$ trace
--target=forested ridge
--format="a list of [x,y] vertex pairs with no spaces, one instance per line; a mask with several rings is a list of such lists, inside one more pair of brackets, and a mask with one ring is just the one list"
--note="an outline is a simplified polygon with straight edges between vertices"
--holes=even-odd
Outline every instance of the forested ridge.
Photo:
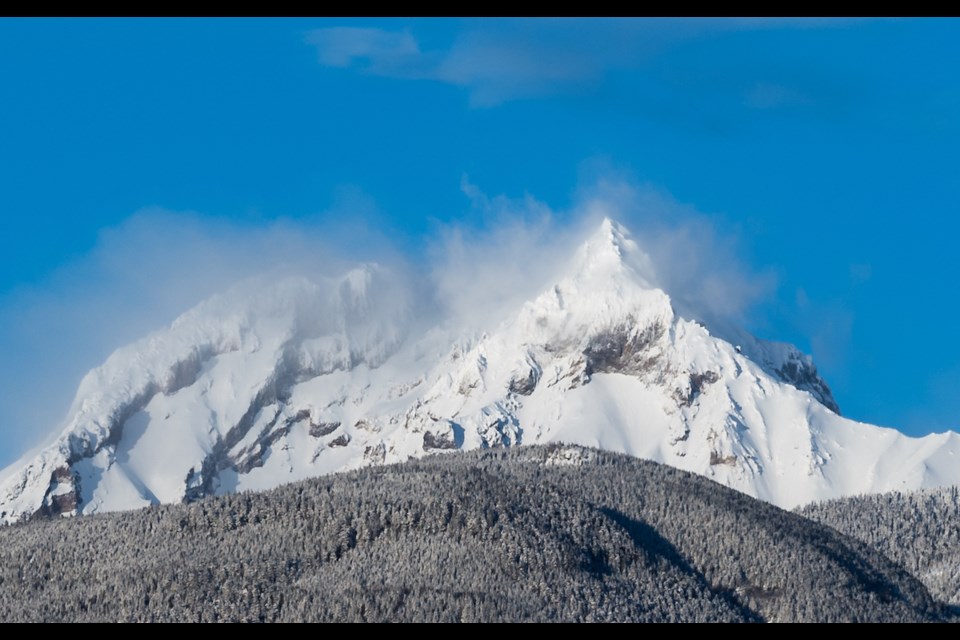
[[823,526],[690,473],[623,455],[560,445],[548,445],[449,454],[314,479],[263,492],[208,498],[192,504],[152,507],[140,511],[27,523],[0,529],[0,621],[765,621],[925,621],[942,619],[948,613],[916,578],[872,547]]
[[798,512],[805,516],[833,527],[843,533],[869,544],[910,571],[927,586],[932,595],[960,609],[960,488],[954,486],[938,489],[859,496],[822,502],[802,508]]

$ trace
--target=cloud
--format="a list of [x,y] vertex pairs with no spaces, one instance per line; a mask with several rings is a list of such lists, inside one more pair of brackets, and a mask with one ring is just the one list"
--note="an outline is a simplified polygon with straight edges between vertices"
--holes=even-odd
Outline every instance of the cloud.
[[701,316],[739,318],[768,290],[772,281],[739,261],[735,237],[691,207],[679,204],[663,192],[631,181],[628,176],[612,173],[589,177],[572,206],[558,210],[531,196],[488,195],[464,176],[461,186],[471,210],[465,222],[438,226],[411,249],[400,247],[374,204],[363,193],[346,192],[331,210],[308,219],[239,221],[155,208],[138,212],[116,227],[103,230],[95,247],[39,284],[0,297],[0,442],[10,443],[0,454],[0,467],[12,461],[20,451],[48,434],[62,421],[82,375],[105,360],[114,349],[169,325],[176,317],[205,298],[248,278],[296,273],[309,276],[338,275],[359,262],[374,261],[394,269],[415,297],[414,308],[425,325],[448,323],[478,331],[492,329],[524,301],[542,291],[570,259],[577,245],[606,215],[622,221],[652,258],[659,282],[673,297],[679,309]]
[[473,226],[456,223],[439,226],[428,244],[429,274],[440,307],[444,310],[445,320],[475,331],[488,330],[504,319],[506,314],[540,291],[585,234],[581,232],[583,225],[572,224],[546,204],[529,195],[513,198],[502,195],[490,197],[464,175],[460,188],[470,200],[476,222]]
[[685,315],[703,320],[737,324],[751,321],[750,313],[774,292],[777,280],[772,270],[755,270],[742,259],[743,247],[736,229],[719,219],[676,201],[670,194],[649,184],[637,183],[629,175],[600,163],[586,171],[572,207],[557,210],[528,194],[514,199],[503,195],[490,197],[465,177],[461,186],[485,224],[472,229],[457,225],[442,227],[430,250],[435,287],[453,315],[486,324],[545,288],[568,260],[579,243],[607,216],[619,221],[630,230],[641,249],[649,255],[654,269],[655,284],[669,293],[676,308]]
[[390,31],[372,28],[334,27],[312,31],[308,34],[306,40],[317,47],[320,63],[325,66],[341,68],[356,66],[378,75],[398,75],[402,77],[416,77],[415,68],[422,63],[424,57],[415,38],[408,31]]
[[[330,27],[309,31],[305,41],[317,48],[319,63],[326,67],[353,68],[368,74],[395,78],[439,81],[468,90],[471,107],[491,107],[512,100],[595,90],[610,72],[639,69],[664,52],[685,42],[717,33],[777,29],[806,29],[830,27],[847,23],[841,20],[821,19],[748,18],[738,19],[542,19],[472,20],[448,48],[424,51],[411,31],[376,28]],[[800,91],[782,83],[758,82],[743,95],[749,107],[770,108],[786,104],[792,105],[810,99]]]
[[744,251],[739,230],[718,216],[705,214],[691,205],[678,202],[669,192],[650,184],[634,183],[623,175],[607,174],[581,190],[582,206],[589,211],[610,212],[633,232],[639,245],[649,256],[654,266],[658,285],[671,295],[675,307],[686,315],[707,321],[718,322],[750,323],[749,313],[758,303],[773,293],[777,283],[775,273],[769,269],[756,270],[742,258]]
[[646,37],[637,40],[626,36],[642,23],[594,20],[580,23],[566,20],[499,20],[484,21],[460,34],[451,46],[444,50],[422,51],[418,42],[409,31],[372,28],[331,27],[314,30],[307,34],[306,41],[317,48],[319,62],[324,66],[341,68],[348,67],[373,75],[405,79],[428,79],[461,87],[469,91],[471,106],[489,107],[511,100],[574,91],[597,84],[607,69],[623,64],[634,64],[645,50],[655,49],[669,31],[643,26]]

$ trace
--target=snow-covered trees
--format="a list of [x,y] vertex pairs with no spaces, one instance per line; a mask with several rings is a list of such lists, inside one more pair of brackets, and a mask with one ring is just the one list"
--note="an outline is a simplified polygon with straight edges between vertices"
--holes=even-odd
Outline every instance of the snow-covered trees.
[[445,455],[291,484],[262,494],[247,493],[119,514],[29,523],[0,529],[0,621],[33,620],[319,620],[459,621],[464,620],[692,621],[817,620],[930,620],[946,614],[917,580],[876,551],[815,523],[688,473],[625,456],[595,451],[573,453],[551,446]]
[[798,511],[803,515],[833,527],[843,533],[863,541],[902,565],[922,581],[934,596],[955,606],[960,606],[960,486],[911,492],[897,492],[832,500],[808,506]]

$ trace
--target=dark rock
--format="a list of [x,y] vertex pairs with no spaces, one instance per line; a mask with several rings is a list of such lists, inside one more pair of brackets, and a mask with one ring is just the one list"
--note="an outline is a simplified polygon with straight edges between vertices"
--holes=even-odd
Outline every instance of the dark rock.
[[73,475],[69,467],[65,465],[62,465],[54,470],[51,476],[51,482],[63,483],[66,482],[73,482]]
[[735,455],[721,456],[717,451],[711,451],[710,459],[709,463],[711,466],[722,465],[720,464],[733,466],[735,464],[737,459]]
[[627,324],[617,326],[600,332],[592,336],[583,352],[587,365],[587,373],[622,373],[636,375],[647,373],[655,368],[661,356],[653,348],[665,333],[665,326],[659,323],[654,323],[637,332],[635,326]]
[[809,358],[803,356],[798,352],[795,358],[789,360],[774,372],[783,380],[801,390],[808,391],[813,395],[825,406],[840,415],[840,409],[829,387],[819,374],[815,366]]
[[238,474],[244,474],[248,473],[254,469],[263,466],[264,460],[263,462],[262,450],[258,450],[256,454],[247,457],[243,460],[237,463],[235,468]]
[[334,448],[347,446],[351,440],[349,434],[343,434],[338,437],[330,442],[327,446]]
[[422,447],[425,451],[430,450],[450,450],[458,448],[452,433],[435,434],[429,431],[424,433],[423,438],[423,443]]
[[273,444],[288,434],[293,424],[295,424],[295,419],[288,419],[283,425],[276,427],[282,412],[278,410],[271,421],[267,425],[253,444],[246,448],[235,457],[233,467],[240,474],[247,473],[255,468],[263,466],[265,454]]
[[51,515],[58,515],[66,513],[72,513],[78,506],[79,501],[75,490],[69,492],[56,495],[50,497],[50,507]]
[[[52,472],[49,486],[47,490],[47,495],[42,506],[34,515],[40,517],[54,517],[62,515],[75,513],[80,504],[79,487],[79,480],[73,473],[69,466],[61,465]],[[63,492],[64,487],[69,489]]]
[[540,379],[540,371],[535,368],[531,368],[525,377],[516,377],[510,380],[508,387],[509,391],[516,394],[527,396],[531,395],[535,389]]
[[679,406],[690,407],[708,385],[715,383],[719,380],[719,374],[713,371],[708,371],[701,373],[693,373],[689,374],[689,386],[687,390],[679,389],[674,393],[674,397],[677,401]]
[[311,414],[309,409],[302,409],[296,413],[293,417],[288,420],[288,424],[292,424],[304,421],[309,419]]
[[690,378],[691,388],[695,394],[699,394],[709,384],[716,383],[720,378],[719,374],[713,371],[708,371],[701,373],[696,373],[690,374]]
[[341,426],[341,422],[337,421],[329,422],[311,423],[309,429],[309,434],[314,437],[320,437],[328,435],[332,433]]
[[364,458],[373,464],[381,464],[385,461],[386,455],[386,446],[382,441],[375,444],[366,446],[364,452]]
[[179,361],[168,371],[167,378],[161,390],[166,395],[171,395],[188,386],[194,384],[203,368],[203,364],[215,355],[216,351],[211,345],[206,345],[193,351],[186,359]]

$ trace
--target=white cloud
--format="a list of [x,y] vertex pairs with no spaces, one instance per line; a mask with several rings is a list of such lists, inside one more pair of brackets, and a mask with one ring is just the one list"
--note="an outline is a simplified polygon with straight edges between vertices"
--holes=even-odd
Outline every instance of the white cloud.
[[462,189],[483,221],[482,226],[471,227],[455,224],[441,226],[429,246],[429,275],[440,307],[449,321],[477,330],[489,328],[504,318],[504,314],[540,291],[561,263],[572,255],[575,244],[583,235],[579,230],[580,225],[565,224],[550,207],[528,195],[521,198],[509,198],[502,195],[490,198],[464,176]]
[[[511,100],[574,90],[597,83],[607,68],[621,61],[628,63],[653,40],[663,40],[662,36],[632,41],[623,37],[624,33],[644,24],[636,21],[625,22],[593,20],[582,22],[556,20],[518,20],[476,21],[477,26],[460,34],[450,48],[445,50],[424,51],[409,31],[372,28],[334,27],[314,30],[307,33],[306,41],[317,48],[319,61],[324,66],[341,68],[352,67],[374,75],[406,79],[428,79],[468,89],[471,106],[489,107]],[[642,28],[652,32],[650,24]]]
[[724,226],[721,218],[704,214],[692,206],[678,202],[668,193],[650,184],[635,184],[625,177],[616,175],[599,179],[583,191],[581,197],[592,210],[609,211],[633,232],[639,245],[650,257],[657,275],[657,284],[671,295],[674,305],[684,314],[710,321],[731,321],[742,324],[748,321],[748,312],[759,302],[771,294],[776,286],[776,275],[770,270],[755,270],[744,260],[740,236],[732,225]]
[[[693,18],[601,19],[552,19],[471,20],[449,48],[425,51],[410,31],[375,28],[331,27],[309,31],[305,40],[317,48],[320,63],[327,67],[354,68],[370,74],[405,79],[435,80],[467,89],[471,106],[488,108],[511,100],[590,90],[600,85],[607,73],[620,69],[637,69],[667,49],[699,37],[720,32],[829,27],[847,23],[843,20],[771,18],[715,19]],[[803,94],[785,84],[759,83],[745,95],[746,105],[766,108],[808,99]]]
[[373,73],[384,75],[397,75],[408,77],[421,61],[423,55],[415,38],[408,31],[390,31],[374,28],[333,27],[311,31],[307,36],[307,42],[317,47],[320,63],[325,66],[342,68],[358,65]]
[[658,285],[668,292],[681,312],[704,320],[746,322],[749,310],[772,293],[777,283],[772,270],[756,271],[742,259],[741,245],[735,230],[719,226],[717,219],[677,202],[667,193],[650,185],[639,184],[611,168],[602,168],[603,175],[590,177],[578,194],[574,205],[565,210],[556,210],[527,194],[520,198],[490,197],[465,177],[461,187],[486,222],[483,229],[468,230],[454,225],[444,229],[434,245],[431,258],[436,286],[443,300],[461,317],[494,316],[539,292],[569,259],[578,243],[607,216],[623,223],[633,234],[638,244],[651,258]]

